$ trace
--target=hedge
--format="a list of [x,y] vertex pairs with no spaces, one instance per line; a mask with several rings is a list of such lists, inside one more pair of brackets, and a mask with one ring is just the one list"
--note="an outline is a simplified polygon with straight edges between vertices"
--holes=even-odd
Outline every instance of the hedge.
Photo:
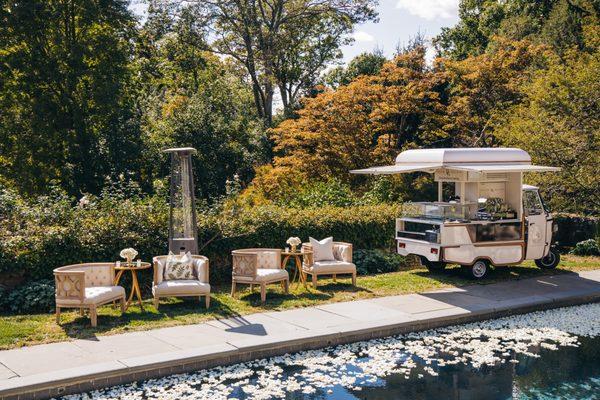
[[592,216],[583,216],[568,214],[555,214],[554,219],[558,226],[558,231],[555,240],[558,246],[562,248],[572,248],[578,243],[590,239],[594,239],[600,236],[600,219]]
[[[114,200],[98,200],[84,207],[63,205],[52,208],[25,209],[15,213],[2,222],[8,233],[0,238],[0,284],[3,276],[18,275],[28,280],[35,280],[52,278],[52,269],[62,265],[84,262],[117,260],[121,248],[134,247],[142,259],[149,260],[154,256],[167,253],[168,208],[165,202],[155,198],[146,199]],[[333,207],[300,210],[273,206],[265,206],[242,211],[230,210],[225,212],[199,211],[198,216],[200,253],[208,256],[211,262],[211,282],[229,281],[232,249],[250,247],[284,247],[288,236],[298,236],[305,240],[310,236],[323,237],[331,235],[337,240],[352,242],[356,249],[387,248],[393,246],[394,228],[394,218],[400,213],[400,206],[386,205],[375,206]]]

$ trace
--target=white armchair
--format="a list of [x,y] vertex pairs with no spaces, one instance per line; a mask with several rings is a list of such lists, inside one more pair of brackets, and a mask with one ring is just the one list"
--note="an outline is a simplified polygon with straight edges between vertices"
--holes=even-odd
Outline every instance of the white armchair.
[[154,274],[153,279],[152,290],[154,301],[154,305],[158,310],[160,297],[197,297],[200,299],[204,295],[206,308],[210,308],[210,295],[209,272],[209,261],[207,257],[199,255],[192,255],[195,271],[195,275],[196,279],[190,280],[164,280],[164,270],[168,255],[158,256],[153,258]]
[[266,300],[266,284],[281,282],[284,292],[288,294],[289,288],[289,275],[287,271],[281,268],[281,249],[254,248],[256,249],[242,249],[232,251],[233,262],[232,277],[232,288],[231,295],[235,296],[236,286],[237,283],[250,284],[252,288],[253,284],[260,285],[261,291],[261,302],[264,304]]
[[356,267],[352,260],[352,244],[343,242],[333,242],[333,250],[334,260],[320,261],[315,262],[312,251],[312,247],[310,243],[303,243],[302,248],[306,253],[303,259],[303,273],[311,275],[313,286],[317,287],[317,277],[320,275],[331,275],[335,283],[337,275],[351,274],[352,278],[352,284],[356,286]]
[[121,312],[125,312],[125,291],[123,287],[114,285],[115,275],[115,267],[114,263],[86,263],[84,264],[77,264],[60,267],[54,270],[55,281],[56,321],[60,323],[61,308],[79,308],[82,315],[85,309],[89,310],[92,328],[97,326],[97,308],[101,305],[116,301],[120,301],[121,307]]

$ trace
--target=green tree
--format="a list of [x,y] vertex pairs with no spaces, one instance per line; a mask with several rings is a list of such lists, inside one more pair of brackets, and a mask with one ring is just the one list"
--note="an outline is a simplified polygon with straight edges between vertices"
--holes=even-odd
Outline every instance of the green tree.
[[[226,181],[237,175],[244,182],[253,178],[253,165],[267,162],[264,157],[266,144],[263,127],[254,109],[251,90],[245,82],[240,67],[232,60],[221,60],[215,55],[205,50],[206,46],[204,26],[198,23],[193,12],[189,9],[184,10],[175,20],[157,4],[149,12],[148,19],[140,34],[139,54],[135,62],[136,69],[140,72],[138,80],[140,104],[144,114],[143,135],[146,146],[145,158],[152,161],[144,167],[146,184],[168,175],[168,158],[160,151],[167,147],[180,147],[191,146],[199,151],[194,161],[197,196],[210,200],[225,193]],[[155,23],[158,19],[163,21],[157,30]]]
[[494,0],[461,0],[459,8],[460,21],[454,27],[443,28],[441,34],[434,39],[434,43],[442,55],[456,59],[464,59],[469,56],[481,54],[496,43],[495,37],[503,37],[510,40],[518,40],[527,39],[535,43],[548,45],[558,53],[562,54],[571,47],[585,48],[584,32],[588,24],[597,24],[600,13],[600,2],[596,0],[543,0],[539,1],[519,0],[498,1]]
[[301,96],[314,85],[323,69],[332,61],[341,57],[340,47],[351,42],[350,34],[354,24],[376,19],[374,8],[376,0],[233,0],[203,0],[198,15],[199,20],[208,20],[215,38],[211,48],[221,54],[232,57],[244,66],[251,82],[252,91],[257,112],[267,125],[271,124],[273,113],[273,101],[276,89],[280,92],[284,111],[289,114]]
[[386,61],[387,61],[381,50],[376,50],[372,52],[367,52],[360,54],[354,58],[348,63],[347,67],[339,66],[331,70],[325,75],[324,80],[327,85],[334,89],[336,89],[342,85],[346,85],[361,75],[377,75]]
[[135,21],[127,8],[127,2],[122,0],[89,1],[85,0],[1,0],[0,5],[0,152],[0,176],[27,193],[46,192],[49,182],[56,180],[71,193],[98,192],[107,176],[124,174],[133,176],[137,174],[140,148],[138,116],[133,108],[132,93],[128,90],[130,47],[131,40],[135,35]]
[[561,167],[561,172],[556,174],[546,174],[529,176],[530,182],[538,184],[547,191],[552,210],[582,212],[597,215],[600,211],[600,181],[598,177],[598,163],[600,159],[600,69],[600,52],[590,54],[573,52],[568,54],[566,63],[554,62],[548,70],[538,72],[533,81],[523,89],[528,99],[511,108],[499,118],[499,124],[495,133],[504,145],[517,146],[529,152],[536,163]]

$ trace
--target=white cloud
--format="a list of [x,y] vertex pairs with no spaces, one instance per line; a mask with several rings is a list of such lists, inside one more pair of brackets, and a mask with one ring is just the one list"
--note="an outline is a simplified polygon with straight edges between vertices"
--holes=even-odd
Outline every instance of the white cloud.
[[353,34],[353,38],[358,42],[372,42],[376,39],[372,35],[364,31],[358,31]]
[[398,0],[396,8],[407,10],[410,14],[429,20],[432,20],[438,18],[452,18],[458,14],[458,10],[459,0]]

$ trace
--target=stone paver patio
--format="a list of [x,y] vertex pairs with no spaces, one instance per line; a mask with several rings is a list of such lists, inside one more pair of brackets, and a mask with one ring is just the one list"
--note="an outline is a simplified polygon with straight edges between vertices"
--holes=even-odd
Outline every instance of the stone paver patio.
[[149,378],[233,363],[306,349],[325,347],[331,345],[501,316],[600,300],[600,270],[566,274],[484,285],[476,285],[421,293],[323,305],[278,312],[267,312],[212,321],[206,323],[74,340],[67,342],[34,346],[0,352],[0,398],[45,398]]

